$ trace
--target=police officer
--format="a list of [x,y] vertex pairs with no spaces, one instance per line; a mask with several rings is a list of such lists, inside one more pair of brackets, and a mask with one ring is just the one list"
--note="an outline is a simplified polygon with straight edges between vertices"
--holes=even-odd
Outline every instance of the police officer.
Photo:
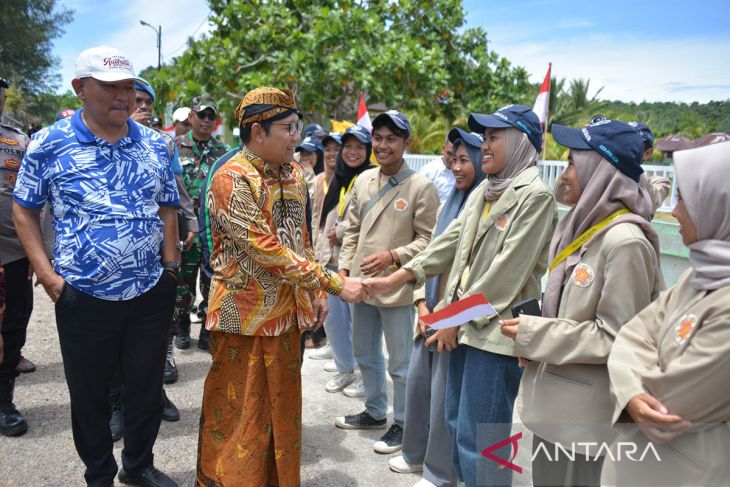
[[[229,150],[226,145],[212,137],[212,131],[218,118],[216,102],[211,98],[203,95],[194,98],[188,118],[191,128],[189,132],[176,139],[186,192],[193,199],[195,215],[198,214],[200,190],[207,174],[215,161]],[[175,340],[175,346],[179,349],[187,349],[190,345],[190,313],[195,300],[197,279],[201,261],[200,243],[197,237],[185,242],[178,281],[177,298],[174,317],[179,325],[179,332]],[[201,276],[201,287],[202,301],[200,305],[202,323],[198,343],[199,349],[208,350],[208,332],[205,328],[205,319],[210,278],[202,271]]]
[[[24,434],[28,428],[26,420],[13,403],[14,383],[18,373],[16,369],[20,361],[22,348],[26,339],[26,331],[33,305],[33,295],[31,282],[28,278],[29,262],[18,240],[12,218],[13,191],[21,161],[30,140],[22,131],[4,123],[0,123],[0,263],[5,268],[6,288],[6,308],[1,332],[4,345],[4,356],[0,365],[0,433],[6,436],[18,436]],[[0,121],[2,117],[6,98],[5,89],[10,86],[5,79],[0,78]]]

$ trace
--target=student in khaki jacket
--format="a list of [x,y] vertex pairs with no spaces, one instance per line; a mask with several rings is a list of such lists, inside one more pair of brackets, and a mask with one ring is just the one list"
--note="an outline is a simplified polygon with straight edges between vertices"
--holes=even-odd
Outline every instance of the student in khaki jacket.
[[[456,475],[452,463],[452,440],[446,423],[445,410],[446,384],[450,351],[446,350],[440,352],[431,350],[425,346],[426,324],[419,320],[415,333],[407,382],[404,433],[402,455],[389,459],[389,469],[399,473],[423,472],[423,479],[415,487],[452,487],[456,485]],[[453,161],[450,166],[454,176],[455,186],[440,209],[432,240],[442,234],[463,209],[469,196],[487,176],[481,170],[482,163],[481,146],[484,140],[480,134],[466,132],[458,128],[454,128],[449,132],[447,140],[454,153]],[[419,318],[432,312],[443,298],[449,270],[428,280],[424,288],[417,289],[414,296]]]
[[677,284],[623,327],[617,337],[608,360],[608,367],[614,401],[613,422],[634,422],[639,427],[629,427],[617,441],[634,442],[642,453],[651,441],[657,455],[649,454],[640,462],[607,458],[602,475],[603,485],[727,485],[730,475],[728,456],[730,449],[730,395],[727,390],[730,376],[730,190],[724,175],[730,173],[730,143],[726,142],[674,153],[674,162],[680,198],[672,213],[679,222],[683,243],[689,247],[691,268],[681,277]]
[[[647,219],[651,210],[651,199],[639,182],[643,143],[637,130],[625,123],[611,120],[601,120],[578,130],[553,124],[552,133],[556,142],[570,148],[569,165],[561,177],[557,195],[560,202],[574,206],[559,224],[550,246],[550,272],[543,301],[543,317],[523,315],[503,322],[502,333],[515,340],[515,354],[528,360],[521,383],[522,405],[520,415],[523,422],[534,434],[533,449],[537,455],[533,462],[533,481],[535,485],[599,485],[602,456],[595,456],[596,446],[589,455],[582,455],[571,443],[611,441],[607,436],[612,411],[606,363],[615,337],[620,327],[653,300],[659,292],[662,281],[658,261],[658,237]],[[555,452],[555,443],[577,453],[574,462],[566,455],[556,460],[538,452]]]
[[[350,222],[345,234],[339,260],[340,273],[345,276],[369,277],[392,273],[399,266],[405,264],[428,245],[435,222],[439,201],[438,193],[432,182],[409,168],[402,157],[410,142],[410,126],[406,116],[395,110],[390,110],[377,116],[373,121],[373,149],[380,167],[367,170],[358,177],[354,185],[347,215]],[[381,345],[383,335],[388,352],[388,371],[393,381],[393,412],[394,422],[380,440],[373,445],[377,453],[390,453],[400,450],[402,442],[406,384],[411,348],[412,327],[415,321],[412,285],[386,295],[369,298],[352,306],[353,336],[353,351],[362,375],[366,395],[365,410],[361,414],[338,417],[335,422],[337,427],[345,429],[374,429],[386,427],[387,405],[387,393],[384,358]]]
[[[315,250],[315,259],[330,270],[338,272],[338,262],[342,241],[350,222],[346,217],[354,184],[361,173],[373,167],[369,162],[372,149],[372,137],[366,128],[355,125],[348,128],[341,138],[342,145],[336,156],[336,163],[333,172],[334,176],[323,199],[322,208],[323,218],[319,220],[319,228],[315,229],[319,234]],[[352,347],[352,323],[349,305],[341,300],[328,298],[329,311],[324,326],[328,339],[329,357],[321,353],[309,353],[310,358],[332,358],[337,374],[325,384],[326,391],[332,393],[344,390],[345,395],[356,397],[364,396],[362,380],[355,372],[356,365]]]
[[[488,179],[474,189],[458,218],[422,252],[395,274],[383,280],[366,279],[363,283],[370,294],[387,291],[396,285],[415,280],[419,285],[429,277],[449,271],[444,298],[437,308],[474,294],[483,293],[500,315],[510,312],[511,306],[521,301],[540,297],[540,280],[546,269],[548,245],[557,220],[556,205],[552,194],[542,180],[536,166],[542,138],[539,119],[528,107],[510,104],[491,115],[473,114],[469,117],[469,128],[485,135],[482,147],[482,168]],[[480,485],[509,485],[512,473],[481,455],[482,448],[509,437],[513,408],[521,375],[512,341],[500,334],[497,316],[486,316],[454,328],[438,330],[425,344],[438,343],[438,351],[451,350],[446,388],[446,419],[453,441],[453,462],[458,478],[469,487]]]

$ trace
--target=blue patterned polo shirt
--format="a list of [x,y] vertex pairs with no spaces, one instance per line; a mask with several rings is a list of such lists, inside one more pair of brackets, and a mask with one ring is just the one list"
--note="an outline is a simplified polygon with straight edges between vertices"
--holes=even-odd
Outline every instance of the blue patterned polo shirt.
[[145,293],[155,285],[161,276],[161,246],[163,238],[163,224],[158,215],[159,206],[179,206],[179,197],[170,163],[168,148],[163,138],[153,130],[129,120],[127,135],[114,145],[96,137],[86,126],[81,117],[83,110],[78,110],[75,114],[35,134],[22,161],[14,192],[14,200],[26,208],[40,209],[50,197],[55,232],[54,269],[74,288],[98,298],[108,300],[128,300]]

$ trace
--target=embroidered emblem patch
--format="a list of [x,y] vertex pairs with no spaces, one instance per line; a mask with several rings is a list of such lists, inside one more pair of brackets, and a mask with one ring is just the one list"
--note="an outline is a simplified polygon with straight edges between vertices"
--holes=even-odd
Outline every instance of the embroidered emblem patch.
[[8,175],[7,173],[6,180],[7,182],[10,187],[14,187],[17,177],[18,176],[14,173],[9,173]]
[[698,321],[696,315],[690,314],[682,317],[679,324],[675,328],[675,341],[681,345],[685,343],[689,337],[696,326]]
[[577,286],[583,288],[589,287],[593,283],[595,276],[593,269],[586,263],[579,263],[574,269],[572,276],[573,283]]
[[399,198],[395,200],[394,205],[393,205],[395,210],[401,212],[405,211],[408,207],[408,202],[403,198]]
[[18,146],[19,142],[13,138],[4,137],[0,137],[0,144],[2,144],[12,146]]
[[495,221],[495,227],[498,231],[503,232],[507,227],[509,223],[509,218],[507,214],[501,214]]
[[17,171],[19,169],[20,165],[20,161],[19,160],[10,158],[10,159],[5,160],[5,166],[10,169],[13,170]]

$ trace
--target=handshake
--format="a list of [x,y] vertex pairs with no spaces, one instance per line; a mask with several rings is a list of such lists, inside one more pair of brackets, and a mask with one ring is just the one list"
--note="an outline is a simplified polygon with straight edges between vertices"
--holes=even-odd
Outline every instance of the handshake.
[[344,286],[339,295],[342,300],[349,303],[356,303],[374,297],[374,296],[387,293],[393,290],[398,285],[388,277],[379,277],[362,279],[360,278],[344,277]]

